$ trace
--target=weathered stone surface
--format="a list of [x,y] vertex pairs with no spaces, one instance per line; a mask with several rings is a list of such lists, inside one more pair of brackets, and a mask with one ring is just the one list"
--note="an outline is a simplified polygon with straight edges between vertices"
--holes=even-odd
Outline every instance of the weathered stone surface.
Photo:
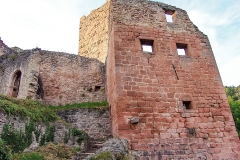
[[41,59],[39,70],[39,76],[41,79],[43,85],[42,86],[44,92],[43,101],[48,104],[59,105],[69,104],[78,102],[97,102],[106,100],[105,87],[105,68],[104,64],[95,59],[87,58],[76,55],[69,54],[44,51],[40,51]]
[[[55,127],[54,142],[59,143],[64,143],[64,139],[70,128],[74,127],[77,129],[85,131],[88,135],[90,140],[94,141],[95,140],[105,141],[111,137],[110,126],[110,119],[108,110],[99,110],[79,109],[76,109],[72,110],[62,111],[58,113],[61,118],[70,124],[70,126],[66,126],[66,124],[59,122],[55,122],[54,125]],[[3,125],[9,123],[13,124],[13,125],[15,129],[24,131],[25,129],[25,123],[29,123],[29,119],[24,119],[14,116],[12,116],[8,117],[1,109],[0,111],[0,134],[2,131]],[[41,134],[39,140],[37,141],[34,134],[33,135],[33,141],[30,147],[24,150],[27,151],[31,151],[37,148],[39,145],[40,140],[42,135],[45,133],[46,129],[46,124],[42,123],[38,123],[36,127],[41,130]],[[76,138],[74,139],[71,135],[67,144],[70,145],[76,145]],[[75,116],[74,120],[71,118]]]
[[107,1],[104,5],[97,9],[92,11],[91,12],[87,17],[85,16],[81,17],[80,22],[80,26],[79,47],[79,51],[78,51],[80,56],[88,57],[97,59],[102,62],[105,63],[108,51],[108,43],[109,37],[108,39],[109,25],[109,11],[110,1]]
[[[154,2],[146,0],[108,0],[106,4],[90,13],[90,15],[81,19],[79,54],[86,57],[95,58],[106,63],[106,74],[104,64],[92,59],[61,53],[43,51],[38,49],[18,52],[9,49],[0,41],[0,47],[3,54],[0,58],[1,63],[0,74],[0,93],[11,95],[12,78],[17,70],[21,70],[23,75],[21,81],[18,98],[40,98],[46,103],[56,105],[76,102],[105,100],[105,84],[107,89],[107,99],[110,105],[111,129],[113,135],[129,140],[129,148],[136,159],[239,159],[239,140],[221,79],[208,38],[192,23],[184,10],[158,2]],[[79,116],[83,123],[82,128],[91,128],[83,117],[70,113],[64,116],[67,121],[79,125]],[[151,45],[153,52],[142,51],[142,44]],[[172,13],[173,23],[166,22],[165,13]],[[139,124],[130,123],[132,117],[139,117]],[[185,49],[185,55],[178,55],[177,49]]]
[[5,54],[0,57],[0,94],[4,94],[12,97],[14,86],[14,79],[16,71],[21,73],[20,85],[17,98],[26,98],[37,99],[47,104],[54,105],[62,105],[76,103],[94,101],[102,101],[106,100],[105,87],[105,68],[104,64],[95,59],[87,58],[65,53],[57,52],[44,51],[40,49],[26,50],[19,53],[8,48]]
[[[223,86],[211,48],[208,38],[195,27],[184,10],[158,2],[154,2],[145,0],[131,0],[127,1],[119,0],[112,0],[110,8],[109,51],[106,62],[108,101],[111,107],[112,129],[113,135],[129,140],[129,147],[133,152],[140,153],[136,155],[136,159],[192,159],[196,158],[209,159],[236,159],[240,155],[233,149],[239,147],[239,141]],[[143,52],[141,44],[143,41],[152,44],[153,52]],[[166,22],[165,13],[169,11],[174,12],[173,19],[173,23]],[[186,55],[178,55],[177,50],[178,45],[186,47]],[[139,124],[131,124],[131,117],[139,117]],[[223,151],[220,154],[219,149]]]
[[82,109],[76,109],[72,110],[66,110],[58,112],[59,116],[67,122],[71,124],[73,126],[86,132],[87,132],[90,137],[90,138],[98,140],[98,139],[103,140],[105,140],[111,137],[110,126],[110,117],[109,112],[108,110],[104,110]]
[[117,156],[121,155],[123,157],[128,154],[128,142],[126,140],[122,139],[116,139],[113,138],[108,140],[103,144],[103,147],[101,149],[97,150],[95,154],[87,157],[86,159],[89,160],[91,157],[96,156],[101,153],[104,152],[108,151],[112,153],[113,157],[113,160],[114,160],[118,159],[113,155],[119,155]]

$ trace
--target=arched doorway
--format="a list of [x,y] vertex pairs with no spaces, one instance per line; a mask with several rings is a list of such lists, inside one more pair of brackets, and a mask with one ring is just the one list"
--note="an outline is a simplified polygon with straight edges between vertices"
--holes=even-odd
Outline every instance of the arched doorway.
[[21,71],[16,71],[13,76],[12,83],[12,92],[11,96],[13,97],[17,97],[19,92],[20,83],[21,79]]

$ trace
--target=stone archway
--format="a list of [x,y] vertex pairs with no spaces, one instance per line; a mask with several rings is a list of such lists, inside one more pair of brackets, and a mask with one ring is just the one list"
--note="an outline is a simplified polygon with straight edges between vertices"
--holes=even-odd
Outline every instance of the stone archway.
[[21,75],[22,75],[21,70],[20,72],[19,70],[15,72],[12,79],[12,84],[11,87],[12,85],[11,93],[12,98],[13,97],[17,97],[19,93],[19,86],[20,88]]

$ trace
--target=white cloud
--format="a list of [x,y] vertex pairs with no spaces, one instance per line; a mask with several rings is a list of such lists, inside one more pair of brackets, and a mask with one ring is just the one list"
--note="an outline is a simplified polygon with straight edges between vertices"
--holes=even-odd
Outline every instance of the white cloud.
[[104,4],[105,0],[101,0],[97,1],[90,0],[86,1],[82,0],[70,0],[72,1],[64,0],[21,0],[10,0],[6,1],[4,0],[0,0],[0,18],[1,22],[0,29],[0,36],[5,43],[9,46],[17,46],[24,49],[29,49],[34,48],[37,46],[43,49],[47,50],[60,51],[77,54],[78,50],[79,30],[79,21],[81,16],[89,14],[91,10],[99,7]]

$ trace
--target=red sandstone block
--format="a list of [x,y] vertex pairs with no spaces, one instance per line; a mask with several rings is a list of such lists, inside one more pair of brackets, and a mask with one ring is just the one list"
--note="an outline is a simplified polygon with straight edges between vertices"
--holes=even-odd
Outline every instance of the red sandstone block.
[[141,107],[141,112],[144,113],[153,113],[153,111],[152,107]]
[[214,122],[214,126],[217,128],[221,128],[224,127],[224,122]]
[[162,139],[171,138],[171,134],[167,133],[160,133],[160,138]]
[[148,134],[147,136],[147,134],[139,133],[135,135],[135,139],[138,139],[140,141],[141,139],[141,141],[145,139],[147,139]]
[[[141,109],[140,107],[135,107],[133,108],[127,108],[126,111],[129,112],[134,113],[138,113],[142,110]],[[137,116],[137,114],[135,115],[131,115],[133,116]]]

